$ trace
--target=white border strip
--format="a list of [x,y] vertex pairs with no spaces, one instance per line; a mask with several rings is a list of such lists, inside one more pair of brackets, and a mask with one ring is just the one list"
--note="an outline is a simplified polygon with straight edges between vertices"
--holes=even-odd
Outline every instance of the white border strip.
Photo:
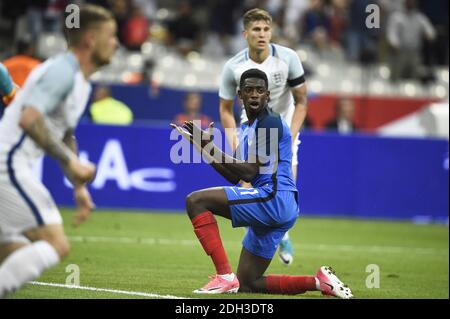
[[169,299],[188,299],[190,298],[181,297],[170,295],[161,295],[154,293],[137,292],[131,291],[117,290],[100,288],[81,286],[70,285],[44,282],[32,281],[28,283],[32,285],[43,286],[56,287],[60,288],[75,289],[92,291],[99,292],[104,292],[116,294],[121,294],[125,295],[138,296],[154,298]]

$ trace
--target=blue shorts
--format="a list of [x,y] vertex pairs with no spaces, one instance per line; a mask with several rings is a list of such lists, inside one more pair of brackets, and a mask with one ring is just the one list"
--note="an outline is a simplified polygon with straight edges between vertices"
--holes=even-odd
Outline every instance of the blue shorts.
[[248,227],[248,231],[243,240],[242,244],[248,251],[257,256],[267,259],[272,259],[275,253],[279,243],[287,231],[294,225],[299,213],[297,194],[295,191],[278,191],[274,193],[271,186],[266,186],[258,188],[230,187],[224,187],[229,203],[231,214],[233,227]]

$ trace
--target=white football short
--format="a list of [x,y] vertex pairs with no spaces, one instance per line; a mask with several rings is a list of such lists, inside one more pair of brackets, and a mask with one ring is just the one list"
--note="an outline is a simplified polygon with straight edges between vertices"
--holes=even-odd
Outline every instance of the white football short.
[[24,231],[45,225],[54,224],[62,224],[62,218],[56,205],[48,190],[35,176],[31,168],[18,158],[14,158],[14,153],[11,157],[11,152],[5,152],[0,149],[0,243],[24,241],[21,235]]

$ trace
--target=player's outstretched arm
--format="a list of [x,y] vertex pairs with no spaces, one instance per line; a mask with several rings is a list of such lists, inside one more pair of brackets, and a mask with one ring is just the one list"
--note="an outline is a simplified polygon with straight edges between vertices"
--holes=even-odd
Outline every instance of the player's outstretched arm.
[[296,136],[302,127],[304,122],[307,115],[307,86],[305,82],[303,85],[292,89],[292,93],[294,97],[295,103],[295,109],[290,127],[291,131],[291,136],[294,144]]
[[[176,129],[187,139],[191,142],[204,157],[209,164],[217,171],[229,181],[234,184],[236,184],[241,180],[248,182],[250,182],[258,172],[259,164],[257,163],[250,163],[237,159],[226,154],[215,145],[212,140],[212,133],[213,123],[210,124],[209,132],[203,131],[191,121],[189,121],[184,124],[182,128],[174,124],[170,124]],[[193,136],[198,136],[198,142]]]
[[[74,196],[77,207],[77,210],[73,217],[72,221],[72,225],[75,227],[87,220],[95,206],[91,196],[86,186],[86,183],[85,183],[74,186]],[[78,146],[76,138],[72,129],[69,129],[66,133],[63,139],[63,143],[75,154],[78,154]]]
[[82,164],[79,160],[75,153],[70,150],[69,147],[52,135],[41,112],[32,107],[25,107],[19,123],[24,132],[31,138],[49,155],[56,159],[60,164],[63,169],[65,174],[75,187],[76,186],[91,181],[95,174],[95,167],[92,163]]

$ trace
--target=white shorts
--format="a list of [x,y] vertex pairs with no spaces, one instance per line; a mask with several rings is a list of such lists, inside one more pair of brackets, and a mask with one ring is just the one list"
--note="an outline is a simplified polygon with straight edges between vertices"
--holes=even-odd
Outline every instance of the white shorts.
[[27,165],[24,165],[25,161],[15,160],[14,156],[8,156],[8,153],[0,152],[0,243],[14,242],[23,240],[21,235],[24,231],[45,225],[54,224],[62,224],[62,219],[58,209],[47,189],[34,175],[31,168]]

